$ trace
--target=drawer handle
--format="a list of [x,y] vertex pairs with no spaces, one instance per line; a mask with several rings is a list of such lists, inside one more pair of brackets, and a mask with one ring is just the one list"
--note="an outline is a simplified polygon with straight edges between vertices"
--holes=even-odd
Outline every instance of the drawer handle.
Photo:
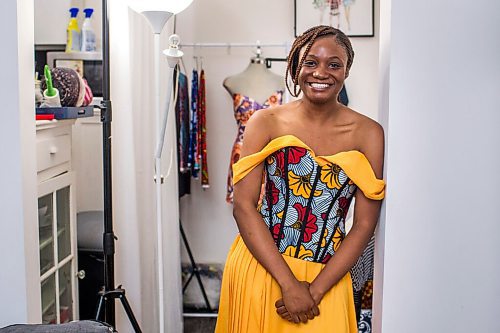
[[86,273],[85,270],[81,270],[76,273],[78,274],[76,274],[79,279],[82,280],[86,277]]
[[52,155],[56,154],[58,152],[58,148],[55,146],[51,146],[49,149],[49,153]]

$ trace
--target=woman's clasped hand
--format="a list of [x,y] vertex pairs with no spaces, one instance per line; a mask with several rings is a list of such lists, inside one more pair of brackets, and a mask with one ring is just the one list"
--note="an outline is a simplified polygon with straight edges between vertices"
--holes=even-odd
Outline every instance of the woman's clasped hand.
[[288,287],[282,289],[282,297],[275,302],[276,312],[284,319],[296,323],[307,323],[307,322],[320,314],[319,308],[318,306],[320,299],[316,300],[313,296],[310,289],[310,284],[306,281],[295,281],[297,282]]

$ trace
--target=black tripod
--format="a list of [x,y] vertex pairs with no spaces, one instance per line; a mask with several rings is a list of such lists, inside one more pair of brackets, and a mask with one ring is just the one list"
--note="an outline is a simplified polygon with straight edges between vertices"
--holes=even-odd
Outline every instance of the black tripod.
[[125,295],[125,290],[119,286],[116,289],[114,283],[114,267],[115,239],[117,239],[113,231],[112,204],[112,179],[111,156],[111,132],[112,110],[110,96],[110,79],[109,56],[109,25],[107,0],[102,0],[102,26],[103,34],[102,38],[103,52],[103,100],[100,107],[101,111],[101,115],[103,143],[103,174],[104,206],[104,228],[103,241],[104,263],[104,288],[99,293],[99,300],[96,315],[96,320],[99,320],[102,311],[104,308],[104,321],[115,328],[115,299],[120,299],[127,315],[136,333],[142,332]]
[[191,267],[192,271],[189,277],[184,284],[182,290],[184,294],[186,290],[193,277],[196,276],[197,280],[203,296],[205,303],[207,312],[211,313],[213,310],[208,299],[203,283],[201,279],[200,271],[192,253],[186,236],[182,224],[179,220],[180,229],[182,238],[190,259]]

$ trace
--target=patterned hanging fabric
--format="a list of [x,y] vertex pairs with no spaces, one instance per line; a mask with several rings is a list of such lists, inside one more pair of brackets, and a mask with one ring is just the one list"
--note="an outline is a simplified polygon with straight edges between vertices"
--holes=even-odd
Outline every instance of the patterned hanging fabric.
[[205,87],[205,74],[202,68],[200,75],[199,87],[198,96],[198,121],[199,119],[198,134],[199,132],[198,140],[199,150],[198,148],[199,155],[199,159],[201,163],[201,184],[204,189],[209,188],[209,184],[208,165],[207,158],[206,135],[206,111],[205,96],[206,92]]
[[198,173],[200,169],[199,163],[198,150],[198,98],[198,73],[196,69],[193,69],[192,76],[191,99],[191,110],[190,133],[190,139],[188,155],[188,164],[191,168],[193,178],[198,178]]
[[181,72],[178,68],[176,68],[177,76],[177,85],[176,118],[178,139],[179,167],[180,172],[186,172],[188,168],[189,134],[189,129],[190,125],[189,118],[189,103],[188,84],[186,75]]
[[179,197],[190,194],[191,174],[188,164],[189,136],[190,123],[189,118],[190,107],[189,102],[189,97],[188,80],[186,75],[180,71],[180,67],[178,65],[175,70],[174,85],[175,89],[173,95],[177,97],[175,102],[177,138],[178,146],[177,153],[179,170],[178,171],[178,179]]

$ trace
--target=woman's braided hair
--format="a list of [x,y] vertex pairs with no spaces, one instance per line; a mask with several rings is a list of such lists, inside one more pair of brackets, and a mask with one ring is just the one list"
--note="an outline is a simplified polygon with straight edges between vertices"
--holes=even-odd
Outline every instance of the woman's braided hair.
[[[285,79],[287,88],[292,96],[296,97],[300,94],[301,90],[298,84],[298,77],[306,57],[310,49],[317,38],[330,35],[335,38],[336,42],[344,49],[347,55],[346,74],[347,75],[353,62],[354,52],[349,38],[340,30],[329,26],[321,25],[310,28],[296,38],[289,53],[287,63],[286,75]],[[304,53],[300,59],[299,58],[300,52],[305,45]],[[293,92],[289,84],[289,76],[293,84]]]

